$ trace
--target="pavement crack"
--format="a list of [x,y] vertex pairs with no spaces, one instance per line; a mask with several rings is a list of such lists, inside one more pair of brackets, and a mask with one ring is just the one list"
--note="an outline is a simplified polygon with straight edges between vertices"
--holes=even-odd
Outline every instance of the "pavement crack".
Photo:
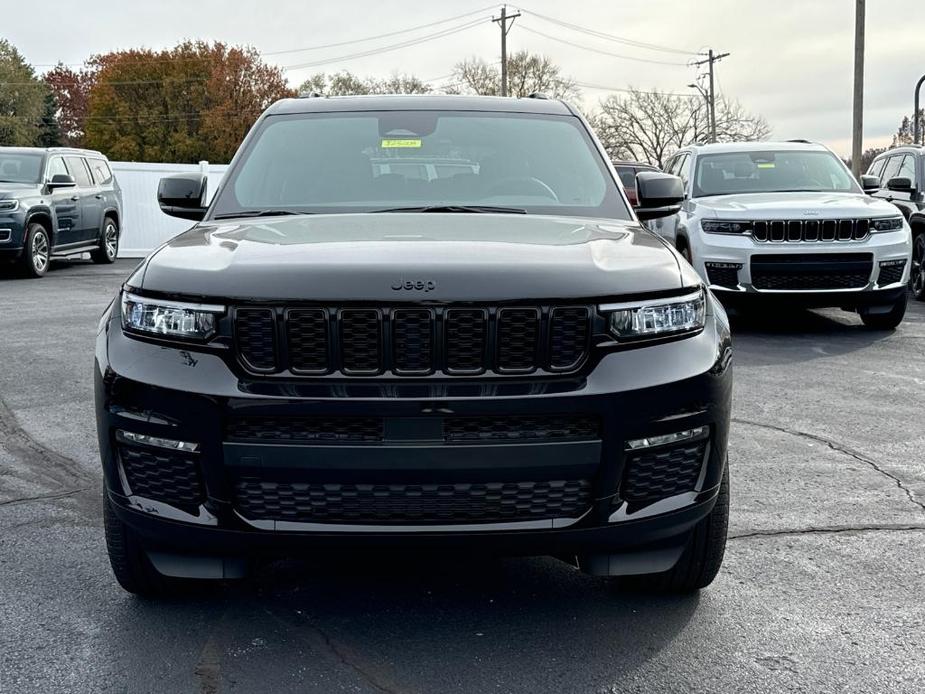
[[21,497],[0,501],[0,507],[9,506],[40,501],[53,500],[69,497],[89,490],[88,486],[80,488],[25,497]]
[[732,418],[732,422],[765,429],[811,440],[824,444],[832,450],[848,456],[868,466],[877,472],[893,481],[898,488],[905,494],[909,501],[918,507],[921,511],[925,513],[925,502],[917,498],[914,492],[896,475],[883,468],[878,462],[857,451],[842,445],[824,436],[786,427],[739,418]]
[[799,528],[795,529],[759,530],[729,535],[727,540],[751,539],[749,538],[788,536],[837,534],[841,534],[865,532],[892,532],[925,531],[925,524],[904,524],[898,525],[885,524],[879,525],[841,526]]

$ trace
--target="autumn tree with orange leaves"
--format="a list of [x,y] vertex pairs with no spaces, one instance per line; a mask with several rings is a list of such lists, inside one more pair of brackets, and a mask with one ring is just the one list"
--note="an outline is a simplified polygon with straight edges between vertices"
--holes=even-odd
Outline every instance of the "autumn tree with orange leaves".
[[220,163],[229,161],[246,133],[261,112],[277,99],[294,95],[279,68],[266,65],[254,48],[196,41],[183,43],[169,50],[126,50],[93,57],[86,65],[90,76],[82,142],[85,146],[100,150],[113,159],[158,162],[194,162],[205,160]]

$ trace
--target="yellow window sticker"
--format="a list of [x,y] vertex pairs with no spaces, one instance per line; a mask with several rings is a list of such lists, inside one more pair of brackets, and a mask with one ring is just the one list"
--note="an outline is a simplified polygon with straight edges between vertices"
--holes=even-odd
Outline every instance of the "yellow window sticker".
[[381,148],[385,149],[392,148],[422,148],[422,139],[381,139]]
[[772,162],[761,162],[757,163],[757,168],[762,169],[771,169],[775,168],[775,164]]

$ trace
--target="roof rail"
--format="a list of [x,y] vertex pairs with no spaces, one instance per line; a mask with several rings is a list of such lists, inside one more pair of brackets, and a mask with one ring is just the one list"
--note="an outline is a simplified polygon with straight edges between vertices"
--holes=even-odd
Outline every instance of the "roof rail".
[[790,139],[786,140],[786,142],[795,143],[814,144],[815,143],[811,141],[803,138],[793,138],[795,139]]
[[549,97],[545,93],[539,92],[532,92],[526,96],[526,98],[544,100],[549,100]]
[[298,98],[320,98],[324,95],[319,92],[312,90],[313,91],[302,92],[298,94]]

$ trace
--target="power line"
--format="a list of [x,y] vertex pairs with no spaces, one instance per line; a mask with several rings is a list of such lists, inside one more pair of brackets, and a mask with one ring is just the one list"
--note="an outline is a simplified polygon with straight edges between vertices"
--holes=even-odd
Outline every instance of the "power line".
[[690,98],[691,94],[670,92],[649,91],[636,89],[629,87],[617,87],[579,81],[573,82],[578,86],[586,88],[625,93],[635,93],[651,95],[660,95]]
[[321,45],[299,48],[266,52],[260,52],[264,56],[269,56],[333,48],[385,38],[412,32],[465,18],[476,14],[480,14],[492,9],[496,6],[488,6],[481,9],[413,27],[358,39],[356,39]]
[[467,23],[418,38],[374,49],[311,62],[292,65],[281,66],[283,70],[288,71],[314,67],[376,55],[414,46],[461,32],[481,24],[486,19],[483,17]]
[[697,51],[693,51],[659,45],[618,36],[554,18],[531,10],[525,10],[531,15],[551,23],[582,33],[629,46],[656,51],[687,55],[697,55]]
[[688,63],[662,61],[618,54],[594,47],[588,46],[550,35],[522,24],[520,24],[521,29],[548,39],[585,50],[615,58],[647,63],[674,66],[682,66],[687,67]]

